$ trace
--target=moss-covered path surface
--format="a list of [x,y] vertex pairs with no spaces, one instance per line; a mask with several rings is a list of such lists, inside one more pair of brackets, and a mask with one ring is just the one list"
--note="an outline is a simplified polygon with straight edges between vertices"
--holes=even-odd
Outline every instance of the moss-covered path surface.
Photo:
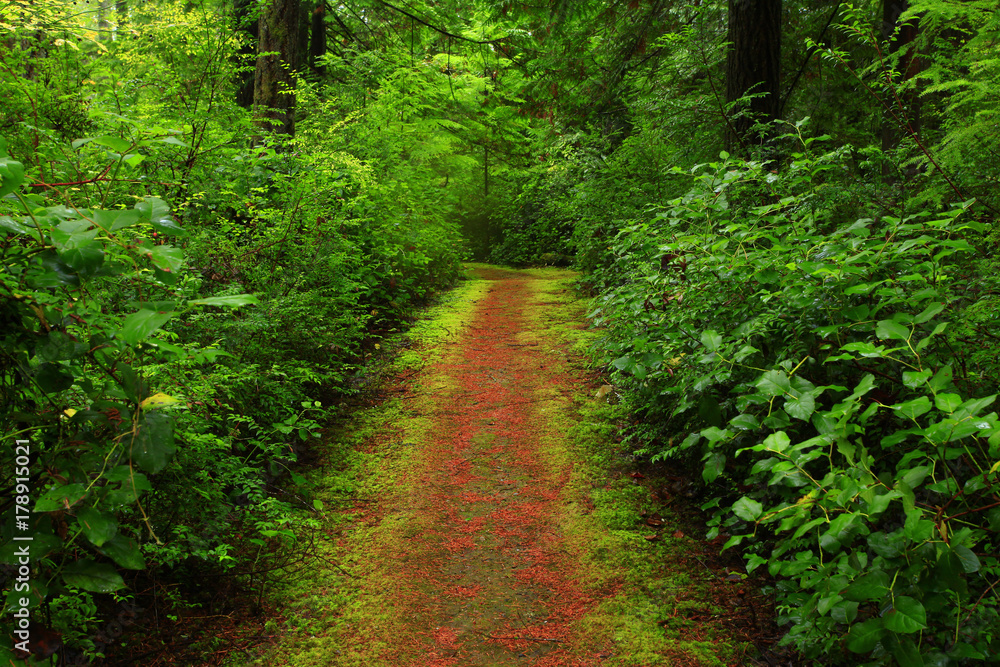
[[426,372],[415,390],[425,421],[420,433],[406,433],[419,453],[386,520],[406,525],[372,565],[381,575],[398,574],[385,601],[407,622],[409,641],[398,643],[390,659],[396,664],[457,665],[562,665],[593,664],[614,652],[606,638],[582,631],[579,621],[608,590],[587,590],[577,573],[583,569],[565,523],[572,466],[565,454],[559,412],[569,400],[574,381],[537,329],[545,307],[538,278],[483,268],[478,275],[490,281],[467,316],[467,324],[446,345],[446,354]]
[[688,619],[682,598],[700,595],[687,573],[661,567],[665,521],[640,518],[650,491],[620,469],[610,480],[606,452],[592,448],[610,435],[595,413],[611,409],[597,400],[581,366],[573,362],[586,334],[580,303],[572,297],[569,272],[552,270],[519,272],[473,265],[471,279],[412,332],[381,402],[359,418],[343,441],[351,444],[315,484],[327,506],[339,502],[344,509],[330,516],[323,558],[339,567],[322,566],[290,592],[298,601],[289,638],[261,663],[304,665],[524,666],[732,664],[733,645],[710,624]]

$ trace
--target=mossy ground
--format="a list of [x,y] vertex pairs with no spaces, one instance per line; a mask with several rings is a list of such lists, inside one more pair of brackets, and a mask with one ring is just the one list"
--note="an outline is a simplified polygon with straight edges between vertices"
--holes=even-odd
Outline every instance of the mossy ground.
[[[553,268],[516,271],[483,265],[467,265],[472,276],[423,317],[403,339],[377,399],[327,438],[323,463],[312,475],[313,494],[324,503],[323,532],[310,567],[277,591],[287,611],[266,628],[278,641],[250,662],[263,665],[588,665],[737,665],[747,648],[727,634],[724,618],[734,612],[716,604],[719,575],[693,564],[689,554],[705,547],[669,511],[653,488],[660,482],[641,476],[615,441],[621,409],[595,397],[596,373],[587,370],[585,352],[596,334],[585,326],[583,302],[572,289],[574,273]],[[493,360],[483,363],[470,346],[489,346],[493,330],[516,320],[517,330],[508,332],[501,352],[486,350]],[[516,428],[465,405],[488,400],[519,403],[515,411],[502,412]],[[469,433],[460,451],[441,431]],[[482,393],[483,371],[495,380],[493,394]],[[483,328],[483,309],[504,310]],[[514,303],[501,292],[514,284],[519,291]],[[469,365],[478,367],[479,380],[466,376]],[[522,546],[534,555],[534,561],[520,553]],[[531,443],[515,443],[527,432]]]

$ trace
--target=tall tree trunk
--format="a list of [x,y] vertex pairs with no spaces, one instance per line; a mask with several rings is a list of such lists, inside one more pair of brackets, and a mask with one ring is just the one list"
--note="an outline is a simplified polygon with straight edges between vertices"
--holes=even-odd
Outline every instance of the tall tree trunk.
[[752,137],[751,129],[757,123],[766,123],[777,119],[780,111],[780,71],[782,0],[728,0],[728,40],[731,44],[727,59],[726,94],[728,103],[736,102],[747,94],[756,95],[749,102],[737,105],[726,133],[726,144],[731,152],[743,152],[752,143],[765,143],[767,136]]
[[320,59],[325,55],[327,47],[326,38],[325,8],[326,0],[317,0],[312,13],[312,17],[311,38],[309,50],[309,62],[310,66],[317,75],[322,76],[325,68],[320,63]]
[[254,103],[255,116],[261,126],[271,128],[279,134],[294,135],[295,82],[292,74],[297,66],[297,55],[300,0],[272,0],[262,7],[259,22],[259,47],[254,82]]
[[[882,35],[888,42],[890,54],[897,60],[895,69],[894,82],[898,86],[917,74],[920,69],[920,62],[911,51],[905,51],[915,40],[918,34],[919,24],[918,19],[912,19],[904,24],[899,24],[899,18],[909,5],[908,0],[883,0]],[[890,98],[885,101],[893,110],[895,117],[888,115],[883,120],[881,132],[882,150],[887,151],[896,148],[904,132],[916,137],[920,129],[920,101],[917,92],[911,90],[894,94],[888,91]]]

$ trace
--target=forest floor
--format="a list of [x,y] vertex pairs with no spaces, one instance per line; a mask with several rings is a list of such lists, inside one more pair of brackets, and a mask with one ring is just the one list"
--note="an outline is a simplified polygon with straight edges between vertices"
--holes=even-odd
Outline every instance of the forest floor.
[[376,400],[327,441],[324,460],[313,478],[313,492],[327,508],[314,564],[289,579],[281,590],[287,605],[283,616],[269,620],[264,631],[277,640],[252,659],[254,664],[317,666],[423,666],[716,665],[765,664],[757,648],[775,633],[766,601],[745,582],[735,561],[719,557],[718,544],[701,541],[684,497],[685,480],[648,467],[640,470],[619,444],[622,412],[606,400],[595,373],[586,370],[582,353],[594,334],[586,329],[583,301],[572,292],[573,273],[555,269],[518,271],[469,264],[470,278],[429,314],[402,340]]

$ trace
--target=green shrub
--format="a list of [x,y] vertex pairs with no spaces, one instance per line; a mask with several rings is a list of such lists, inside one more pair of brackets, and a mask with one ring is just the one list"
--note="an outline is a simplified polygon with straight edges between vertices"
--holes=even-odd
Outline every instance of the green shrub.
[[[814,141],[792,133],[802,148],[780,172],[722,155],[722,162],[694,167],[691,192],[656,209],[649,221],[621,230],[613,249],[625,280],[600,296],[593,316],[608,327],[604,347],[618,383],[631,390],[647,421],[641,453],[701,463],[713,514],[711,535],[729,534],[728,547],[743,546],[749,572],[765,564],[775,580],[781,621],[790,627],[784,640],[810,658],[850,664],[924,664],[983,660],[999,652],[997,591],[1000,512],[994,497],[1000,489],[1000,431],[989,367],[967,364],[989,339],[949,338],[949,327],[989,300],[995,277],[976,278],[976,247],[983,242],[984,225],[973,219],[972,202],[941,211],[874,210],[870,217],[842,219],[845,192],[864,203],[866,186],[850,183],[847,150],[812,156]],[[865,656],[838,658],[842,649]]]

